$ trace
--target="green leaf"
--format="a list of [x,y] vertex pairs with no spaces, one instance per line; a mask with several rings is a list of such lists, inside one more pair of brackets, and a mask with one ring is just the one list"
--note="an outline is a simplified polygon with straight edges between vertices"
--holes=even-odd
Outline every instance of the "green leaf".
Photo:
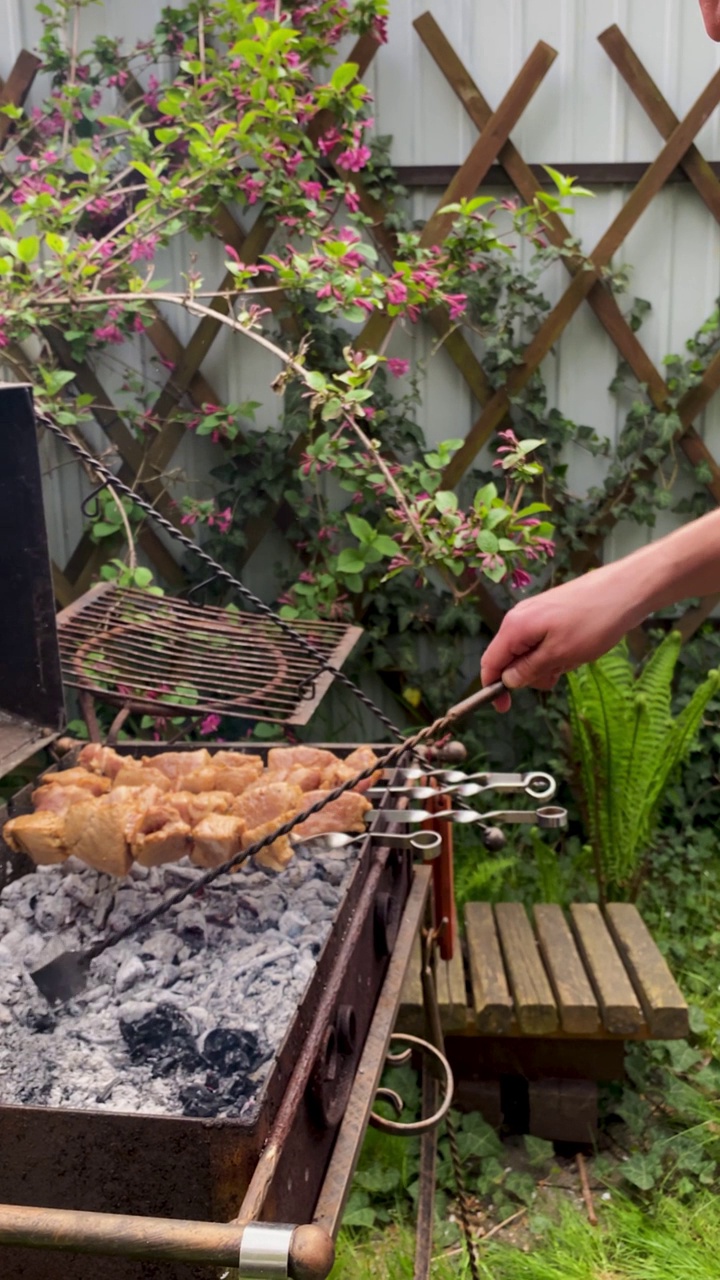
[[375,531],[366,519],[351,513],[346,513],[346,519],[352,533],[361,543],[374,543],[377,536]]
[[136,569],[133,576],[134,585],[142,589],[148,587],[152,581],[152,572],[148,568],[140,566]]
[[81,172],[88,175],[94,173],[98,166],[97,160],[88,147],[75,146],[71,151],[71,156],[74,166]]
[[453,513],[457,511],[458,505],[458,500],[457,496],[454,492],[450,491],[439,490],[434,496],[435,507],[443,514]]
[[332,74],[330,83],[333,89],[340,92],[349,86],[356,77],[360,66],[356,63],[349,62],[339,65]]
[[356,550],[347,548],[341,551],[338,556],[337,561],[337,570],[342,573],[353,574],[360,573],[365,567],[365,560],[360,556]]
[[499,548],[499,543],[496,535],[486,528],[477,535],[476,541],[478,549],[484,554],[488,554],[492,555],[497,553]]
[[308,370],[305,375],[305,380],[310,387],[317,392],[325,391],[328,384],[325,375],[316,370]]
[[643,1191],[650,1191],[655,1185],[662,1172],[661,1160],[656,1151],[652,1150],[647,1153],[638,1152],[632,1155],[621,1167],[625,1178],[634,1186]]
[[37,235],[30,235],[19,240],[17,244],[17,254],[21,261],[27,264],[31,263],[38,257],[40,246],[40,241]]
[[387,535],[380,534],[376,536],[373,546],[375,550],[380,552],[382,556],[393,557],[398,553],[398,546],[392,538]]

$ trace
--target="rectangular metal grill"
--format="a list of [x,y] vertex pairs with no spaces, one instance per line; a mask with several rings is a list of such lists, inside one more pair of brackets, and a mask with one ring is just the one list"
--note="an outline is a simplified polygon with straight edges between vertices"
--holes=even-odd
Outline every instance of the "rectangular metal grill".
[[[64,682],[103,701],[151,713],[215,714],[298,726],[307,722],[334,678],[273,622],[253,614],[191,604],[181,600],[105,584],[91,591],[59,615],[58,632]],[[363,633],[359,627],[314,621],[293,621],[293,626],[332,666],[341,666]]]

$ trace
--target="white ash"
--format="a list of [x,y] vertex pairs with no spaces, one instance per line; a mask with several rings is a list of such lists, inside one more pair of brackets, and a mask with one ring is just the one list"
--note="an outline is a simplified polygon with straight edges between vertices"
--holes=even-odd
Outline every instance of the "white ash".
[[202,873],[186,861],[148,870],[136,864],[126,880],[119,881],[71,859],[62,866],[43,867],[5,887],[0,900],[0,1103],[132,1112],[250,1117],[256,1111],[262,1086],[316,968],[317,957],[331,929],[355,861],[351,851],[318,861],[302,849],[279,875],[256,868],[220,878],[195,897],[188,897],[143,931],[103,953],[92,963],[87,989],[68,1005],[50,1009],[28,973],[62,950],[86,947],[108,930],[115,933],[179,887],[198,879]]

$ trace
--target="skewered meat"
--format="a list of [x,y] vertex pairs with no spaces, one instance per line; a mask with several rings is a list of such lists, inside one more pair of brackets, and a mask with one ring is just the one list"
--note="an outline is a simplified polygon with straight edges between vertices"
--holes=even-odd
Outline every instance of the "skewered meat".
[[294,747],[271,748],[268,753],[268,771],[286,776],[291,771],[300,768],[314,768],[322,770],[331,767],[337,763],[338,758],[330,750],[303,745]]
[[207,749],[203,748],[195,751],[183,752],[166,752],[150,757],[142,757],[143,766],[158,769],[179,789],[185,776],[210,764],[211,760],[210,754]]
[[250,764],[235,768],[211,765],[189,773],[181,777],[179,781],[183,789],[199,793],[212,790],[223,790],[240,796],[262,773],[262,761],[256,756],[257,764]]
[[145,866],[153,866],[168,862],[178,861],[190,852],[192,841],[191,825],[180,819],[175,808],[165,800],[147,809],[139,818],[135,826],[130,842],[130,850],[136,861]]
[[[355,791],[349,791],[328,804],[321,810],[294,828],[293,835],[297,838],[309,839],[314,836],[333,832],[360,833],[365,830],[364,815],[372,806],[364,796]],[[303,794],[303,804],[295,810],[296,813],[311,806],[327,794],[325,790]]]
[[[12,849],[28,853],[38,864],[60,862],[72,854],[96,869],[117,875],[127,874],[133,858],[146,866],[176,860],[190,854],[199,865],[214,867],[264,838],[325,795],[332,788],[377,761],[370,747],[361,747],[343,761],[327,749],[305,746],[271,749],[266,771],[260,756],[233,751],[164,752],[138,761],[96,744],[88,744],[80,750],[80,766],[47,774],[32,796],[36,812],[7,822],[3,833]],[[351,791],[296,828],[301,839],[334,831],[363,832],[365,815],[371,805],[360,795]],[[290,839],[281,836],[256,857],[259,864],[280,870],[293,855]]]
[[163,797],[163,801],[166,806],[171,806],[179,819],[193,827],[210,813],[227,813],[236,799],[231,792],[219,791],[210,791],[198,794],[187,791],[173,791]]
[[239,852],[243,846],[244,824],[242,818],[229,814],[212,813],[203,818],[193,829],[193,848],[191,856],[196,865],[208,868],[218,866]]
[[56,813],[43,811],[19,816],[6,823],[3,831],[3,835],[9,847],[14,851],[28,854],[37,865],[51,865],[65,861],[69,855],[64,839],[65,831],[65,817]]
[[96,869],[117,876],[127,875],[131,865],[130,842],[140,818],[150,806],[157,803],[161,795],[156,787],[143,788],[115,788],[106,796],[88,800],[72,807],[65,816],[65,843],[70,853]]
[[78,764],[91,771],[108,777],[112,780],[120,770],[126,762],[126,758],[118,754],[113,748],[102,746],[97,743],[88,743],[81,750],[78,757]]
[[86,789],[75,785],[64,787],[45,784],[32,792],[32,801],[36,812],[44,811],[63,815],[73,804],[89,799],[89,795]]
[[64,787],[72,786],[82,788],[90,796],[99,796],[109,791],[111,786],[110,779],[90,772],[84,768],[76,767],[47,773],[41,776],[42,785]]
[[113,788],[122,787],[141,787],[145,788],[153,784],[163,791],[171,791],[173,784],[170,779],[160,770],[150,766],[146,767],[131,759],[124,763],[122,768],[116,774],[113,783]]

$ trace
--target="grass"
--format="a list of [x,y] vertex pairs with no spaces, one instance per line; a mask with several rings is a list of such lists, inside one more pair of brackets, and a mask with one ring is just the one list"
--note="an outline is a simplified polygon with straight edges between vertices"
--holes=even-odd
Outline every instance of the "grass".
[[[715,1197],[706,1193],[689,1209],[671,1197],[660,1197],[651,1211],[619,1196],[602,1209],[600,1225],[593,1228],[575,1209],[566,1208],[555,1222],[536,1223],[541,1233],[528,1252],[509,1245],[491,1243],[479,1246],[479,1269],[483,1280],[718,1280],[720,1251],[720,1215]],[[360,1241],[352,1232],[343,1232],[338,1243],[337,1261],[330,1280],[413,1280],[413,1242],[411,1230],[394,1227],[374,1239]],[[456,1255],[449,1258],[438,1257],[433,1261],[432,1280],[468,1280],[470,1273],[466,1258]]]

